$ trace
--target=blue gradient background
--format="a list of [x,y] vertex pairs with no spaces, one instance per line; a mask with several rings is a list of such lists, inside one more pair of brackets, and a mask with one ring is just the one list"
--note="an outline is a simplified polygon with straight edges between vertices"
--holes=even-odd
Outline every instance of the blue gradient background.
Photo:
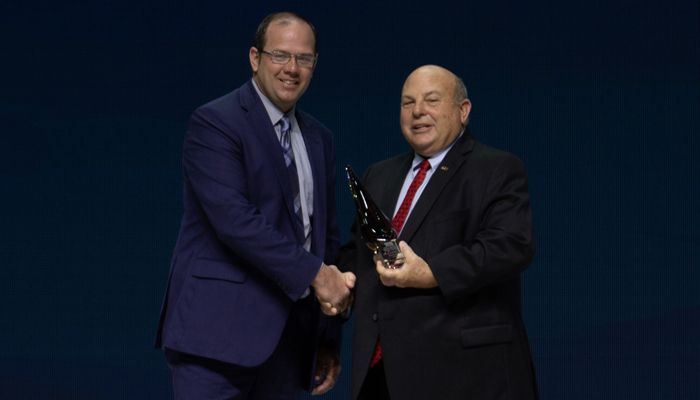
[[[696,1],[625,0],[554,2],[387,2],[275,1],[237,6],[236,2],[95,1],[74,3],[11,1],[0,6],[0,275],[0,399],[165,399],[171,396],[168,371],[161,353],[151,348],[181,209],[180,151],[186,122],[192,109],[237,87],[250,76],[247,54],[256,25],[270,10],[297,10],[314,22],[319,33],[320,64],[301,105],[334,130],[339,168],[349,162],[361,173],[370,163],[407,150],[398,128],[398,99],[403,78],[414,68],[425,63],[441,64],[464,77],[474,105],[470,125],[477,139],[520,155],[528,167],[539,253],[524,277],[524,310],[543,399],[700,399],[699,163],[700,65],[700,4]],[[345,238],[354,213],[339,172],[339,221]],[[325,399],[348,399],[347,374]]]

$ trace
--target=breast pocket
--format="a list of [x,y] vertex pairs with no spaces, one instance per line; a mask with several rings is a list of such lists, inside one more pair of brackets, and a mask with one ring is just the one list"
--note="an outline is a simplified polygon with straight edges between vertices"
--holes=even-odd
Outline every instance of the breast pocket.
[[509,324],[502,324],[500,325],[496,325],[471,328],[463,328],[461,331],[461,338],[462,346],[466,348],[488,345],[508,343],[512,341],[512,326]]
[[245,282],[247,275],[245,271],[228,262],[221,260],[199,258],[194,260],[191,274],[194,277],[202,279],[212,279],[240,283]]

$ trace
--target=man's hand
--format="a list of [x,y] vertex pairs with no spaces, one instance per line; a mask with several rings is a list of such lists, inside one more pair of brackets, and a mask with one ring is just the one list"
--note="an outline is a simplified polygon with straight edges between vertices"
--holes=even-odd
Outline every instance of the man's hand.
[[342,272],[334,265],[329,265],[323,264],[320,269],[311,285],[314,289],[323,313],[330,316],[335,316],[347,309],[350,305],[351,299],[351,294],[350,290],[354,287],[356,279],[355,275],[351,272]]
[[423,259],[413,252],[409,245],[402,240],[399,244],[401,251],[405,258],[403,265],[396,269],[390,269],[385,267],[381,261],[375,260],[377,272],[383,285],[388,286],[394,286],[402,288],[433,288],[439,286],[429,266]]
[[325,393],[331,389],[336,382],[341,370],[340,360],[338,354],[325,348],[320,348],[317,354],[316,366],[314,378],[314,382],[318,385],[314,387],[311,393],[313,395],[320,395]]

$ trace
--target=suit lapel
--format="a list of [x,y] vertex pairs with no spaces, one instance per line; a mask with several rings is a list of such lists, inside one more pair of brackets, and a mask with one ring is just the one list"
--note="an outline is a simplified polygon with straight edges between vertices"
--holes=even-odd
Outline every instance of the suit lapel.
[[[326,173],[324,163],[323,145],[321,139],[316,131],[305,120],[300,112],[296,112],[295,116],[303,137],[312,174],[313,190],[313,205],[314,215],[326,215],[325,205],[326,201],[324,192],[326,179]],[[324,217],[311,219],[312,228],[311,232],[312,238],[312,250],[315,254],[317,249],[324,248],[317,245],[324,243],[326,234],[324,221]]]
[[[262,102],[254,88],[252,81],[248,81],[243,87],[241,94],[241,105],[248,113],[248,117],[253,130],[261,143],[262,156],[268,159],[274,171],[281,189],[291,219],[295,219],[291,184],[288,170],[286,166],[280,144],[273,126]],[[294,224],[297,236],[303,240],[303,232],[299,229],[298,224]]]
[[431,210],[435,202],[459,168],[466,159],[466,155],[470,152],[474,143],[467,129],[464,133],[458,140],[434,172],[430,180],[417,201],[407,220],[401,233],[399,239],[409,242],[413,237],[427,215]]
[[410,168],[413,157],[412,153],[398,158],[395,162],[395,167],[390,167],[386,169],[388,171],[386,180],[380,183],[381,186],[387,189],[379,191],[383,196],[375,200],[381,209],[390,220],[392,219],[404,180]]

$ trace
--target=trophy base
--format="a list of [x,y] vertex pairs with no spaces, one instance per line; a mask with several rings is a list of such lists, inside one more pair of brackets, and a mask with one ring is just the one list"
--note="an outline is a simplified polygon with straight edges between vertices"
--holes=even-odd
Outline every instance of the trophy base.
[[405,260],[404,256],[401,252],[397,240],[395,239],[383,242],[376,242],[374,246],[368,246],[373,251],[374,255],[380,257],[385,268],[392,269],[396,269],[401,268]]

